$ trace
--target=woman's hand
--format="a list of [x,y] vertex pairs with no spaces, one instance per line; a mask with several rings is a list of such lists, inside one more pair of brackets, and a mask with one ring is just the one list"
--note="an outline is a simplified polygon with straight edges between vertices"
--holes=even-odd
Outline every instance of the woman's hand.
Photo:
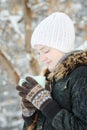
[[21,86],[18,86],[16,87],[19,92],[19,95],[23,98],[24,98],[33,104],[37,109],[41,110],[42,107],[45,107],[43,106],[47,104],[45,103],[48,103],[51,99],[52,101],[51,95],[50,97],[50,92],[47,90],[46,90],[32,78],[30,77],[26,77],[26,82],[23,83],[21,88]]
[[[33,105],[32,103],[25,99],[26,94],[27,94],[24,90],[24,89],[28,90],[26,89],[30,90],[29,89],[27,86],[26,82],[25,81],[27,80],[21,80],[21,83],[18,84],[21,84],[15,87],[19,90],[19,95],[22,97],[21,102],[21,106],[22,112],[25,117],[28,117],[34,114],[36,109]],[[20,85],[21,85],[21,86],[20,87]]]
[[28,117],[32,116],[35,112],[36,108],[31,104],[32,103],[26,100],[27,99],[22,98],[21,103],[22,114],[26,117]]

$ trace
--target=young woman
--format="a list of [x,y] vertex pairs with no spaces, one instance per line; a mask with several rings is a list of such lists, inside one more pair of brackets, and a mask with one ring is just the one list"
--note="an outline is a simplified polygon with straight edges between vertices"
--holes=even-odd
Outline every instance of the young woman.
[[[65,14],[60,12],[57,12],[52,14],[46,18],[37,26],[32,35],[31,42],[31,44],[39,55],[39,61],[43,63],[47,68],[47,70],[45,74],[46,78],[46,87],[44,88],[38,83],[33,79],[30,77],[26,77],[26,82],[22,82],[22,86],[17,85],[17,89],[19,92],[19,94],[22,98],[22,107],[24,123],[24,127],[23,130],[28,130],[26,129],[33,130],[83,130],[87,130],[87,51],[75,51],[75,36],[74,27],[71,19]],[[36,123],[34,126],[35,120],[36,118]],[[38,114],[38,119],[37,117]],[[33,126],[32,124],[33,121]]]

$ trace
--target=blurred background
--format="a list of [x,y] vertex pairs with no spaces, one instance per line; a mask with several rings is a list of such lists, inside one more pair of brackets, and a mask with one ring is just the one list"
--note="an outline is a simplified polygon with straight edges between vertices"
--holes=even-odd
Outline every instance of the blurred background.
[[15,87],[19,80],[21,76],[22,77],[27,74],[31,74],[35,75],[39,74],[41,69],[38,64],[37,57],[35,57],[34,52],[31,47],[30,42],[31,36],[34,29],[40,22],[40,21],[53,12],[57,11],[61,11],[64,12],[70,16],[74,22],[76,35],[76,47],[83,44],[87,45],[87,0],[0,0],[0,130],[22,130],[23,122],[21,115],[20,102],[17,91],[16,91]]

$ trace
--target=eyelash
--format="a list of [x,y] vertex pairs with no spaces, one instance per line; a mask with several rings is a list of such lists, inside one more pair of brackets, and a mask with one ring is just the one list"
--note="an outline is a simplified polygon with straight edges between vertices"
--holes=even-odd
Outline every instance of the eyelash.
[[42,52],[47,53],[49,52],[49,50],[45,50]]
[[[47,50],[45,51],[44,49],[43,53],[47,53],[51,50]],[[37,53],[38,57],[40,54],[41,53]]]

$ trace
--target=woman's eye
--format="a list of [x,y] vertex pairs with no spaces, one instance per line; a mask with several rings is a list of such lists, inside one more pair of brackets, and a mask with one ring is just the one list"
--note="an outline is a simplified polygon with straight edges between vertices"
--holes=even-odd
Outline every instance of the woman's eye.
[[44,53],[48,53],[50,51],[48,50],[44,50]]

